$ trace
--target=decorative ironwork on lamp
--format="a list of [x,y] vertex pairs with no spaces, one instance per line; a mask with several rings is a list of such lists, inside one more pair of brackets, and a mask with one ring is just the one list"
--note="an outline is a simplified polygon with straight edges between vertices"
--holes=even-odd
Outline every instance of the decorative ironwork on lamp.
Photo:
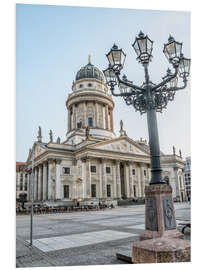
[[[166,183],[162,178],[161,171],[162,171],[160,163],[160,151],[156,116],[156,112],[160,112],[167,107],[168,102],[174,100],[174,98],[176,91],[184,89],[187,85],[187,78],[190,73],[190,59],[184,57],[182,53],[182,43],[178,42],[171,36],[169,36],[168,43],[164,44],[164,48],[163,51],[170,64],[172,64],[174,71],[173,73],[169,68],[159,84],[154,84],[150,79],[148,71],[148,65],[152,58],[153,42],[147,35],[140,31],[138,37],[136,37],[135,41],[132,45],[137,55],[137,60],[143,65],[145,74],[145,80],[141,86],[136,85],[131,81],[127,79],[126,74],[120,79],[120,73],[124,66],[126,55],[122,49],[118,49],[118,46],[114,44],[107,56],[109,63],[109,67],[103,71],[106,79],[106,82],[114,96],[122,96],[127,105],[133,105],[134,109],[142,114],[147,113],[149,140],[151,163],[151,168],[152,176],[150,184],[153,184]],[[182,79],[183,85],[178,86],[179,81],[178,76]],[[115,93],[115,86],[118,85],[119,92]]]

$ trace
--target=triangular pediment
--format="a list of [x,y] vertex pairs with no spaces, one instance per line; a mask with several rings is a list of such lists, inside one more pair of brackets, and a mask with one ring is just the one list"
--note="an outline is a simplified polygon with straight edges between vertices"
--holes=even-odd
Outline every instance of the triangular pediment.
[[46,151],[46,147],[41,143],[35,142],[32,148],[33,149],[30,149],[26,163],[27,162],[28,164],[31,160],[32,162],[32,158],[33,152],[34,150],[34,158],[35,158],[40,155]]
[[94,148],[94,149],[110,151],[115,152],[121,152],[126,153],[139,155],[143,155],[148,156],[149,154],[149,152],[144,149],[131,139],[129,137],[125,136],[121,137],[103,142],[100,142],[93,145],[91,145],[91,149]]

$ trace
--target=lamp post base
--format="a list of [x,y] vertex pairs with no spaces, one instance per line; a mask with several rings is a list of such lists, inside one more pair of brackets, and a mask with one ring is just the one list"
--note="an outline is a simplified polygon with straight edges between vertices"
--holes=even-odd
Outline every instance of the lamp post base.
[[172,189],[170,185],[166,184],[156,184],[145,187],[145,229],[144,233],[140,236],[140,240],[141,241],[134,243],[132,253],[132,263],[150,263],[173,262],[186,262],[190,261],[190,241],[186,240],[183,240],[184,235],[177,230],[173,201],[172,196]]
[[155,184],[146,187],[145,190],[145,229],[144,233],[140,236],[140,240],[144,240],[149,239],[160,237],[169,237],[182,238],[185,236],[177,230],[174,207],[173,203],[172,194],[172,189],[170,185],[166,184]]
[[184,262],[189,262],[190,260],[190,241],[176,238],[159,237],[161,238],[156,238],[142,241],[138,242],[133,245],[132,256],[132,262],[133,264],[144,263],[157,263]]

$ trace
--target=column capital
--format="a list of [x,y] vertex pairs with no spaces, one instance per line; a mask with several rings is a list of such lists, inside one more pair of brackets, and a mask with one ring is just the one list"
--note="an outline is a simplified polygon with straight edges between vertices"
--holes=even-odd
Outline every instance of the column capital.
[[105,163],[109,160],[106,158],[100,158],[100,161],[101,163]]
[[59,165],[60,164],[62,160],[60,159],[55,159],[55,163]]
[[51,164],[54,162],[54,158],[48,158],[47,161],[50,165]]
[[128,161],[130,167],[131,166],[135,163],[132,161]]

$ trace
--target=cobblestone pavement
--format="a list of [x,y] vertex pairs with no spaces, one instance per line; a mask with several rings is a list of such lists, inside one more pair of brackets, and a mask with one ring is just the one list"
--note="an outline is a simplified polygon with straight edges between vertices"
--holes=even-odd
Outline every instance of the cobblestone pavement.
[[[33,246],[29,246],[30,228],[30,216],[16,216],[16,267],[31,267],[54,266],[89,265],[120,264],[125,262],[116,259],[116,252],[131,254],[131,251],[133,242],[138,241],[140,233],[144,230],[144,205],[120,207],[109,209],[98,211],[81,212],[39,215],[34,216],[33,231]],[[177,224],[182,221],[190,220],[190,205],[187,203],[175,203]]]

